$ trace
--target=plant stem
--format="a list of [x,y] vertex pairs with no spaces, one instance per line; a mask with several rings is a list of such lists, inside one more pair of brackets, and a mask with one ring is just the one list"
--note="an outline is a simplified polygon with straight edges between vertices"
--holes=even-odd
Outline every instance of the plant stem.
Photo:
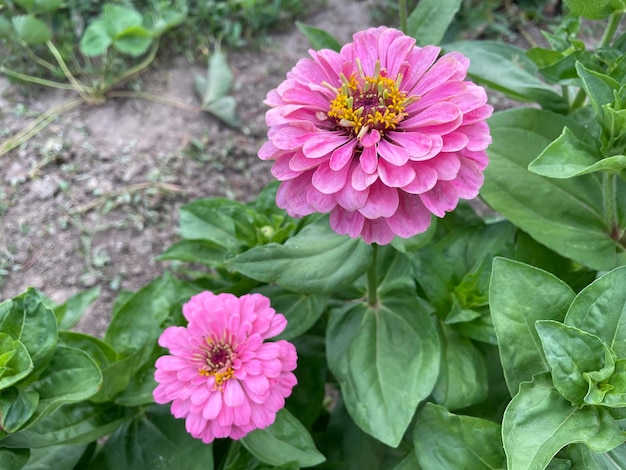
[[139,72],[149,65],[154,59],[158,50],[159,43],[157,39],[155,41],[150,52],[143,61],[128,70],[117,77],[115,77],[112,81],[105,85],[104,92],[108,91],[114,86],[118,85],[123,81],[135,74]]
[[74,86],[64,83],[56,82],[45,79],[40,78],[25,74],[20,73],[0,66],[0,72],[23,81],[54,88],[61,89],[70,90],[74,90]]
[[609,45],[615,33],[623,15],[623,12],[616,12],[611,15],[606,30],[605,30],[600,42],[599,47],[605,47]]
[[576,95],[570,106],[570,111],[573,111],[581,107],[584,103],[587,97],[586,93],[584,89],[585,88],[580,88],[580,89]]
[[406,0],[399,0],[398,2],[399,14],[399,22],[400,30],[404,32],[406,35],[407,31],[407,7]]
[[618,219],[617,215],[616,194],[616,175],[608,172],[604,172],[603,177],[602,188],[603,196],[604,214],[607,227],[612,235],[617,226]]
[[73,100],[54,107],[43,113],[34,121],[26,127],[0,144],[0,156],[3,155],[27,141],[53,121],[57,117],[64,112],[76,106],[80,105],[83,101],[79,99]]
[[367,298],[368,298],[367,302],[369,306],[373,308],[378,305],[377,286],[377,262],[378,244],[372,244],[373,251],[372,262],[368,271],[367,276]]
[[88,93],[92,92],[92,90],[83,86],[77,80],[72,74],[65,63],[59,52],[52,42],[49,39],[46,43],[48,48],[55,58],[60,67],[68,80],[72,85],[76,91],[84,101],[90,104],[94,101],[89,95]]

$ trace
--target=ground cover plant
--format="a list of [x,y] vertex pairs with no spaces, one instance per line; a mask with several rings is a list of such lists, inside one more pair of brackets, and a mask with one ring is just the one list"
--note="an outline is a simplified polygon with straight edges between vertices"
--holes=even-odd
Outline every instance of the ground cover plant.
[[[564,1],[567,15],[546,37],[550,47],[519,48],[494,41],[445,41],[445,35],[462,2],[422,0],[411,12],[399,1],[399,29],[383,26],[359,32],[345,45],[325,31],[299,24],[314,48],[266,95],[268,136],[258,152],[276,179],[248,204],[224,198],[197,199],[180,208],[179,240],[159,256],[180,266],[135,292],[123,292],[114,305],[112,320],[101,338],[71,330],[95,296],[88,290],[58,306],[34,288],[0,304],[0,462],[3,468],[244,468],[539,469],[626,468],[625,417],[626,211],[624,113],[626,35],[617,33],[626,5],[621,1]],[[577,37],[582,20],[597,22],[605,27],[600,43],[588,46]],[[519,103],[507,110],[494,112],[486,97],[495,91]],[[487,208],[465,201],[480,196]]]

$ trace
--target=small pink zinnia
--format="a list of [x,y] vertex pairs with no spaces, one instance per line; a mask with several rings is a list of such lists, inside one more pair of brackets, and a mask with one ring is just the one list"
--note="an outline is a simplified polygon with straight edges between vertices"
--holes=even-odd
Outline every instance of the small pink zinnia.
[[159,345],[170,349],[170,355],[164,355],[156,361],[155,379],[159,384],[153,392],[154,400],[161,405],[172,401],[171,412],[177,418],[185,418],[186,429],[194,437],[208,443],[217,438],[229,437],[237,440],[254,429],[267,427],[273,423],[277,412],[285,406],[285,398],[289,396],[297,380],[292,372],[296,366],[297,357],[295,347],[287,341],[263,342],[283,331],[287,323],[285,317],[272,309],[268,298],[259,294],[250,294],[239,297],[226,293],[216,295],[210,292],[203,292],[193,297],[183,307],[183,313],[188,322],[187,327],[174,326],[166,328],[159,339]]
[[258,152],[261,159],[275,161],[271,173],[282,182],[277,193],[277,205],[296,218],[315,212],[330,212],[330,225],[336,232],[382,244],[389,243],[395,235],[406,238],[425,231],[430,224],[431,213],[441,217],[455,208],[460,198],[470,199],[476,197],[483,182],[482,171],[489,161],[485,151],[491,140],[486,120],[492,113],[484,89],[465,79],[470,60],[455,51],[438,58],[441,49],[433,46],[417,47],[414,39],[395,29],[380,27],[359,32],[338,52],[330,50],[310,51],[311,59],[301,59],[278,88],[269,92],[265,103],[272,108],[267,112],[268,140]]

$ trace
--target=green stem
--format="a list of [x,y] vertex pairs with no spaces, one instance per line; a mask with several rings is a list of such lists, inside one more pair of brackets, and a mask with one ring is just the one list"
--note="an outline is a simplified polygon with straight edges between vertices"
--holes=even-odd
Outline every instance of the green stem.
[[611,15],[606,30],[605,30],[600,42],[599,47],[605,47],[609,45],[615,33],[623,15],[623,12],[619,11],[621,12],[616,12]]
[[406,35],[407,31],[407,7],[406,0],[399,0],[398,2],[399,14],[399,22],[400,30],[404,32]]
[[68,84],[64,83],[56,82],[13,71],[4,67],[0,66],[0,72],[23,81],[54,88],[61,89],[70,90],[74,90],[74,87]]
[[608,172],[603,173],[603,181],[602,185],[604,212],[605,220],[609,231],[613,234],[613,232],[617,227],[618,223],[616,199],[616,175]]
[[154,59],[156,55],[159,44],[157,39],[155,41],[150,52],[143,61],[138,64],[112,80],[106,85],[103,91],[106,92],[123,81],[135,74],[139,72],[149,65]]
[[372,262],[368,271],[367,276],[367,280],[368,284],[367,289],[368,305],[371,307],[375,307],[378,305],[377,284],[377,260],[378,244],[372,244],[373,251]]
[[48,48],[55,58],[60,67],[68,80],[74,88],[75,90],[85,102],[90,103],[93,101],[89,95],[93,91],[87,87],[85,87],[77,81],[68,68],[58,50],[49,39],[46,43]]
[[581,107],[584,103],[587,97],[586,93],[584,89],[585,88],[580,88],[570,106],[570,111],[573,111]]

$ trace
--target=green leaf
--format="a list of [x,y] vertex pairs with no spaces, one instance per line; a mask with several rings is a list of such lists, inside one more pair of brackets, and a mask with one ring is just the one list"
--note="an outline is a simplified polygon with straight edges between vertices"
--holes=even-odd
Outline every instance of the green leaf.
[[565,3],[573,15],[580,16],[590,19],[603,19],[615,12],[623,11],[626,7],[622,0],[565,0]]
[[30,453],[30,449],[8,449],[0,447],[0,467],[4,470],[20,470],[25,466],[29,459]]
[[390,446],[397,446],[409,424],[419,402],[427,397],[433,389],[439,371],[440,351],[439,337],[434,327],[430,308],[415,295],[411,281],[400,283],[398,279],[392,289],[380,289],[380,304],[376,309],[363,303],[353,303],[331,311],[327,333],[327,354],[329,367],[339,382],[346,407],[357,425],[366,432]]
[[178,304],[179,298],[180,282],[167,273],[163,276],[156,279],[128,298],[120,306],[116,308],[112,319],[105,334],[104,340],[112,346],[118,353],[129,356],[139,352],[141,356],[137,358],[137,367],[141,367],[146,359],[151,353],[154,346],[162,331],[161,326],[168,317],[172,308]]
[[33,364],[26,348],[20,341],[15,340],[7,333],[0,332],[0,390],[7,388],[18,382],[29,374],[33,369]]
[[173,417],[167,406],[152,405],[134,419],[125,423],[117,429],[106,442],[101,453],[95,458],[95,464],[89,464],[94,470],[101,469],[200,470],[210,470],[214,469],[213,456],[213,446],[205,444],[200,440],[192,438],[186,431],[184,421]]
[[290,292],[278,286],[263,286],[254,290],[270,298],[272,307],[278,313],[282,313],[287,320],[287,328],[275,339],[282,339],[289,340],[298,336],[307,331],[319,318],[326,308],[328,303],[328,297],[321,295],[307,295]]
[[507,407],[503,416],[502,431],[504,446],[507,457],[508,470],[532,470],[545,468],[557,452],[566,445],[575,442],[583,443],[596,452],[606,452],[623,443],[623,436],[616,422],[604,408],[589,406],[581,408],[573,406],[554,388],[549,373],[535,375],[532,382],[523,382],[520,386],[520,390]]
[[469,339],[456,335],[449,327],[443,326],[442,356],[440,373],[432,393],[434,400],[449,410],[461,409],[481,402],[487,398],[488,390],[487,369],[481,353]]
[[57,323],[53,311],[46,305],[43,295],[35,289],[29,288],[22,294],[0,304],[0,331],[9,334],[16,340],[20,341],[26,348],[32,360],[36,373],[45,366],[54,352],[57,341]]
[[536,102],[546,109],[560,112],[567,111],[569,104],[549,86],[536,77],[537,70],[533,62],[527,58],[524,51],[514,46],[504,44],[500,42],[484,41],[464,41],[446,44],[445,51],[459,51],[470,59],[470,67],[467,74],[473,80],[492,89],[503,93],[512,99],[524,102]]
[[226,199],[216,198],[209,199],[199,199],[181,207],[179,216],[180,233],[183,238],[193,240],[206,240],[233,251],[237,251],[247,243],[251,245],[255,237],[254,224],[254,212],[238,202]]
[[218,49],[213,52],[209,58],[208,64],[207,77],[197,76],[195,80],[195,89],[202,101],[202,108],[210,112],[223,121],[228,124],[237,127],[240,123],[236,115],[235,110],[236,103],[233,97],[227,96],[233,84],[233,76],[227,60],[227,56]]
[[582,330],[596,335],[612,349],[620,359],[626,358],[626,288],[626,267],[619,267],[605,274],[581,291],[572,302],[564,321],[566,325],[574,326]]
[[485,182],[481,190],[481,195],[489,205],[535,239],[563,256],[573,259],[594,269],[612,269],[617,263],[617,244],[605,227],[603,213],[601,185],[593,174],[565,180],[548,179],[527,171],[528,164],[538,156],[561,132],[565,125],[576,131],[575,123],[558,115],[545,111],[527,108],[496,113],[489,121],[493,142],[489,149],[490,164],[485,171]]
[[619,89],[619,83],[615,80],[607,75],[588,69],[580,62],[576,64],[576,69],[583,83],[583,86],[597,115],[602,117],[602,106],[613,102],[614,98],[614,92]]
[[316,50],[326,49],[330,49],[334,51],[339,52],[342,46],[336,38],[326,31],[306,24],[299,21],[294,22],[300,31],[307,39],[311,45],[312,48]]
[[29,45],[39,45],[44,43],[51,39],[52,33],[48,25],[41,20],[31,15],[22,15],[12,17],[12,24],[17,37]]
[[219,266],[228,258],[228,251],[218,244],[204,240],[181,240],[168,247],[162,254],[157,257],[158,260],[175,260],[187,262],[195,262],[204,264],[211,267]]
[[451,22],[452,22],[462,3],[462,0],[421,0],[416,7],[407,18],[407,35],[414,37],[419,46],[429,44],[436,45],[440,44]]
[[540,320],[535,323],[535,327],[540,337],[547,361],[550,367],[554,385],[561,395],[575,405],[580,405],[584,404],[589,385],[587,379],[587,375],[592,374],[596,383],[605,380],[613,373],[615,366],[615,360],[609,348],[597,336],[552,320]]
[[31,14],[51,13],[63,7],[64,1],[62,0],[17,0],[16,2],[25,9]]
[[132,418],[137,410],[114,406],[110,404],[103,405],[93,404],[86,400],[81,402],[65,405],[46,417],[38,421],[33,425],[7,437],[1,444],[10,447],[18,447],[45,448],[53,445],[68,444],[88,444],[112,433],[124,422]]
[[100,287],[99,286],[83,291],[71,297],[63,304],[55,308],[54,311],[58,324],[58,328],[66,330],[71,329],[81,318],[89,307],[100,296]]
[[281,409],[276,416],[275,422],[267,428],[254,430],[240,440],[245,448],[261,461],[277,466],[295,461],[302,467],[309,467],[325,462],[325,458],[316,448],[312,438],[304,426],[290,413],[285,409]]
[[90,355],[80,350],[62,345],[58,345],[48,367],[37,380],[29,385],[29,389],[39,394],[39,401],[37,409],[28,424],[31,424],[51,413],[63,404],[85,400],[95,394],[102,384],[102,375],[96,363]]
[[332,231],[328,225],[327,217],[305,227],[301,232],[287,240],[284,245],[273,243],[256,247],[229,260],[225,264],[228,268],[258,281],[277,284],[294,292],[323,294],[339,291],[349,286],[364,273],[371,263],[371,246],[367,245],[361,240],[339,235]]
[[428,402],[416,416],[416,423],[413,433],[413,440],[416,455],[420,465],[425,469],[450,470],[493,470],[503,468],[505,457],[500,438],[500,425],[496,423],[480,418],[451,414],[443,407]]
[[113,41],[113,40],[107,31],[106,24],[103,19],[93,22],[88,25],[84,32],[79,45],[81,52],[88,56],[94,57],[104,54]]
[[595,149],[578,139],[569,128],[565,127],[562,134],[554,141],[534,160],[529,164],[528,169],[532,172],[544,176],[563,179],[603,170],[611,169],[618,171],[626,167],[626,157],[620,156],[599,160],[602,156]]
[[0,15],[0,38],[8,39],[13,37],[15,34],[12,24],[4,15]]
[[589,380],[589,390],[585,398],[585,402],[590,404],[618,408],[626,408],[626,359],[620,359],[615,362],[615,367],[611,376],[607,379],[598,384]]
[[[496,332],[502,365],[507,385],[511,396],[516,395],[520,383],[531,379],[534,374],[550,370],[545,358],[535,326],[536,320],[549,319],[562,321],[575,295],[568,286],[550,273],[525,264],[503,258],[496,258],[493,262],[493,267],[490,286],[490,309]],[[515,337],[515,342],[509,339]]]
[[116,39],[130,30],[143,24],[143,19],[140,13],[133,9],[109,3],[105,3],[103,10],[103,20],[108,34],[111,39]]
[[152,43],[153,39],[152,34],[147,30],[141,26],[132,26],[113,38],[113,47],[122,53],[137,57],[145,53]]
[[[13,387],[0,392],[0,424],[3,431],[9,433],[15,433],[27,422],[34,413],[37,408],[39,400],[39,396],[36,392],[19,387]],[[1,439],[3,432],[0,432]]]
[[74,469],[80,460],[88,446],[83,444],[70,446],[66,445],[51,446],[43,448],[35,448],[31,449],[31,454],[27,465],[24,470],[39,470],[62,469]]

